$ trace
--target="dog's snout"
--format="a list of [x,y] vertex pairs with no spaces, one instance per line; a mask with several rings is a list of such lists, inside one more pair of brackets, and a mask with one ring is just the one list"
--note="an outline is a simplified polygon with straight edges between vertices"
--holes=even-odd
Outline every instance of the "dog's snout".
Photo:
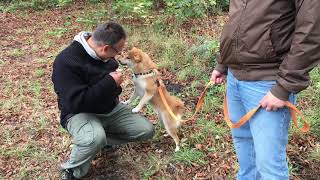
[[121,56],[117,56],[115,59],[122,65],[126,65],[127,64],[126,61],[127,57]]
[[125,65],[127,64],[122,61],[123,60],[118,59],[118,61],[121,65]]

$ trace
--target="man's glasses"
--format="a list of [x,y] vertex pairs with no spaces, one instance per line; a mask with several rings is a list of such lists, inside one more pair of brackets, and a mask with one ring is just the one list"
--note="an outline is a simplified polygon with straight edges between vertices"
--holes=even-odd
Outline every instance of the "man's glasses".
[[116,54],[120,54],[118,53],[122,52],[111,45],[109,46],[114,52],[115,50]]

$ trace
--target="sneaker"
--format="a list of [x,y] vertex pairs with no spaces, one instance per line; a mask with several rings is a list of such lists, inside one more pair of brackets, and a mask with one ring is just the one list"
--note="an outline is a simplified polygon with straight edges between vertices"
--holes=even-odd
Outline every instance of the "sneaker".
[[73,170],[71,169],[64,169],[62,172],[62,180],[79,180],[77,178],[73,176]]

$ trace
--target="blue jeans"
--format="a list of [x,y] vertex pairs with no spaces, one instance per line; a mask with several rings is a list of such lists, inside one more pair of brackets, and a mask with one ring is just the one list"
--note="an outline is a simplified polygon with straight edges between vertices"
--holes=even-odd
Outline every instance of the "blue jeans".
[[[289,179],[288,168],[288,164],[286,158],[286,146],[288,142],[288,129],[290,122],[290,111],[286,108],[282,108],[276,111],[267,111],[261,108],[249,121],[239,128],[231,130],[235,149],[240,167],[237,176],[237,180],[255,180],[259,179],[270,180],[280,180]],[[230,119],[235,123],[249,111],[258,105],[260,101],[275,84],[275,81],[238,81],[229,70],[227,78],[227,103]],[[292,103],[295,103],[295,95],[291,94],[288,100]]]

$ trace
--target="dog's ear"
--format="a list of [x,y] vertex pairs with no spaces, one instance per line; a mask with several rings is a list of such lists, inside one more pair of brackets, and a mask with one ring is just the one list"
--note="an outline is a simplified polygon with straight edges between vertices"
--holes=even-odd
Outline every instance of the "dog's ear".
[[133,57],[136,63],[137,62],[138,63],[142,61],[142,57],[141,53],[134,53]]
[[142,54],[141,50],[137,49],[139,48],[133,47],[130,52],[132,53],[132,58],[133,56],[134,61],[138,63],[142,61]]

